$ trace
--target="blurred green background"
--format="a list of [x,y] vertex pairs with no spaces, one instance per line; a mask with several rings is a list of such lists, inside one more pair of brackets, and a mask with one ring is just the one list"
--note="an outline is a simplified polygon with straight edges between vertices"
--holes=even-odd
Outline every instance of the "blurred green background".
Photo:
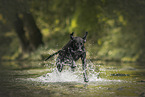
[[145,0],[0,0],[0,61],[15,60],[42,60],[49,55],[62,48],[69,40],[69,34],[75,31],[75,36],[83,36],[86,31],[89,33],[87,39],[86,47],[87,51],[87,57],[91,59],[98,59],[115,61],[132,62],[144,62],[145,56]]

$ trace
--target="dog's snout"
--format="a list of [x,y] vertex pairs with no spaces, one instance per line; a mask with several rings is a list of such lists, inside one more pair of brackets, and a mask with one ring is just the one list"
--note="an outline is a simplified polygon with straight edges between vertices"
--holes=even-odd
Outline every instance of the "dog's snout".
[[78,49],[77,52],[82,52],[82,49]]
[[82,52],[82,50],[78,50],[78,52]]

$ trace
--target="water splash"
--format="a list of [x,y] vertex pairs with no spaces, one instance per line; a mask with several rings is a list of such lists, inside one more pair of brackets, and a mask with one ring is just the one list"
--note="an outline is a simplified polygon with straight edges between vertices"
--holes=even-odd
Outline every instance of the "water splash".
[[[73,72],[69,66],[64,66],[64,68],[62,72],[60,73],[56,68],[56,66],[54,69],[54,66],[51,70],[53,71],[50,73],[48,73],[36,78],[28,78],[28,80],[40,82],[71,82],[84,83],[83,75],[82,64],[77,64],[77,66],[74,72]],[[89,83],[94,82],[98,82],[96,83],[101,82],[101,83],[104,82],[109,82],[113,81],[117,82],[114,80],[108,80],[100,78],[99,79],[100,73],[99,69],[89,60],[87,60],[87,69],[89,81]],[[119,82],[120,82],[120,80],[116,80]],[[97,70],[95,69],[97,68]]]
[[41,76],[37,78],[32,78],[34,79],[31,78],[32,81],[45,82],[80,82],[82,80],[78,75],[74,73],[69,70],[63,70],[61,73],[56,70],[58,69],[53,69],[55,70],[51,73],[48,73]]

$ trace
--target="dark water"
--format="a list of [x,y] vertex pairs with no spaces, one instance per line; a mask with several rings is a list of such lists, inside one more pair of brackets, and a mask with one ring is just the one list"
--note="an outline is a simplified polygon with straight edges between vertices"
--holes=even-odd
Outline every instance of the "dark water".
[[56,68],[55,67],[54,62],[50,63],[36,62],[1,62],[0,65],[1,66],[0,71],[0,97],[61,97],[95,97],[145,97],[145,63],[118,63],[112,62],[92,61],[92,62],[88,60],[88,65],[87,69],[88,69],[89,82],[87,83],[83,82],[82,70],[80,62],[76,63],[78,65],[75,71],[76,72],[72,72],[68,66],[65,66],[65,67],[62,73],[57,72]]

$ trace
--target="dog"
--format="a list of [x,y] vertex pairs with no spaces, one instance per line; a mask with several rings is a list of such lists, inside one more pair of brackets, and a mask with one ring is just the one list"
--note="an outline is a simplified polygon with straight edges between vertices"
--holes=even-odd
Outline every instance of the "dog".
[[89,81],[87,76],[86,65],[87,65],[86,62],[86,53],[84,44],[86,41],[86,39],[88,32],[86,32],[83,38],[79,37],[75,37],[73,36],[74,32],[73,31],[71,35],[70,33],[70,41],[60,50],[46,58],[45,61],[47,60],[53,56],[59,54],[56,61],[56,65],[59,72],[61,72],[63,69],[64,64],[68,64],[72,69],[72,70],[76,67],[75,62],[76,61],[80,58],[81,58],[82,62],[83,73],[84,77],[84,82],[88,82]]

